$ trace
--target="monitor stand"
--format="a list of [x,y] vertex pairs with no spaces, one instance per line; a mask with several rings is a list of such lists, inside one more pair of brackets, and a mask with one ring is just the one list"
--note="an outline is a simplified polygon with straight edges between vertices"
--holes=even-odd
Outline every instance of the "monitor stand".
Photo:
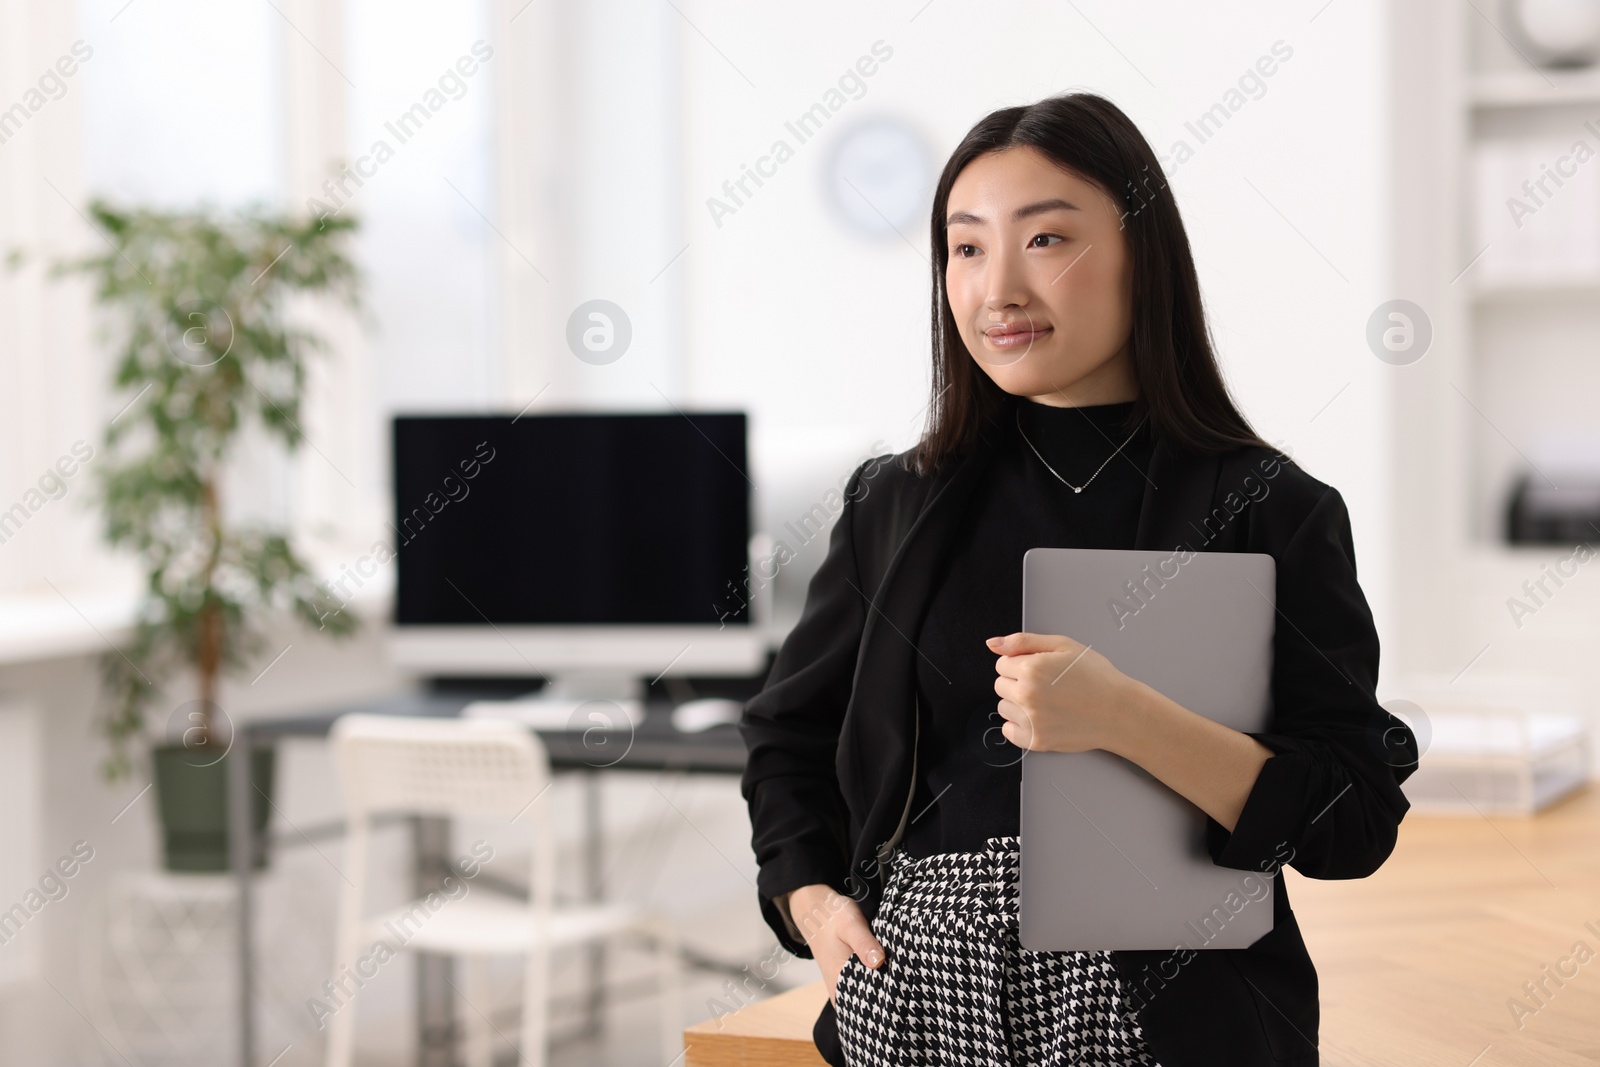
[[462,711],[462,716],[478,718],[509,718],[537,729],[586,731],[593,728],[627,730],[643,721],[645,686],[638,677],[621,672],[607,671],[581,671],[556,674],[548,680],[543,688],[527,695],[505,700],[481,700],[470,703]]

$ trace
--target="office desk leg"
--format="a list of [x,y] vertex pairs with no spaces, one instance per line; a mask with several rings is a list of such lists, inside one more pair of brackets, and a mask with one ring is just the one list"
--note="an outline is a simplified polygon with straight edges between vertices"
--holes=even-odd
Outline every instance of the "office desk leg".
[[[416,956],[417,1004],[417,1060],[419,1067],[452,1067],[455,1033],[454,1016],[453,961],[450,956],[418,952]],[[412,821],[415,894],[422,897],[439,887],[449,861],[450,820],[438,817],[414,817]],[[487,1012],[487,1004],[479,1006]]]
[[254,1067],[253,971],[252,920],[253,858],[257,847],[253,832],[251,784],[251,741],[248,728],[239,727],[232,752],[225,758],[229,860],[236,887],[236,932],[238,999],[237,1061],[241,1067]]
[[[604,850],[602,796],[602,775],[594,767],[582,771],[584,794],[583,890],[586,901],[597,904],[604,899],[603,872]],[[588,946],[585,963],[587,996],[584,1011],[584,1034],[598,1037],[603,1024],[605,969],[605,945],[595,942]]]

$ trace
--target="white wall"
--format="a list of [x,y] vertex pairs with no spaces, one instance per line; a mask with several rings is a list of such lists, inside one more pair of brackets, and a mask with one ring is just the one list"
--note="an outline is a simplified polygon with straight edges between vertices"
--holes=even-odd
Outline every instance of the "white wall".
[[[920,431],[927,379],[927,232],[920,221],[900,238],[869,241],[846,230],[827,207],[822,185],[830,150],[848,125],[873,116],[898,116],[924,135],[937,166],[969,125],[990,109],[1077,87],[1101,92],[1125,107],[1163,155],[1181,138],[1197,150],[1169,175],[1189,228],[1224,369],[1250,417],[1350,499],[1368,593],[1385,615],[1386,369],[1367,352],[1361,332],[1371,307],[1387,297],[1383,24],[1376,4],[1235,4],[1222,11],[1173,4],[1159,18],[1111,4],[1037,5],[994,10],[941,2],[872,10],[839,3],[794,11],[701,1],[672,8],[615,0],[604,10],[559,22],[540,52],[515,46],[514,6],[388,10],[353,2],[346,24],[350,151],[364,150],[387,118],[480,36],[502,45],[498,64],[523,68],[563,56],[563,127],[534,133],[558,179],[545,188],[507,189],[490,174],[487,114],[502,87],[480,76],[351,203],[370,223],[360,251],[372,277],[374,391],[336,397],[348,421],[366,426],[350,477],[363,497],[384,493],[383,416],[393,408],[519,406],[548,383],[541,406],[741,406],[753,413],[756,464],[788,470],[806,442],[819,447],[812,484],[831,482],[876,439],[906,448]],[[166,202],[202,197],[229,204],[282,194],[278,50],[303,45],[278,17],[248,8],[120,10],[111,0],[84,0],[81,33],[103,43],[83,75],[85,186],[126,196],[157,188]],[[760,154],[878,40],[894,51],[866,87],[735,214],[714,222],[705,203]],[[495,230],[501,204],[538,198],[547,226],[521,252],[541,268],[558,298],[510,350],[500,347],[505,242]],[[635,319],[634,350],[610,366],[586,366],[566,351],[563,330],[573,306],[598,295],[618,301]],[[1185,129],[1280,39],[1294,54],[1207,144]],[[73,397],[95,392],[101,372],[84,370],[66,383]],[[76,95],[39,120],[71,125]],[[813,498],[781,477],[768,495]],[[158,61],[187,49],[202,56],[192,64]]]
[[[1362,339],[1367,315],[1390,293],[1385,256],[1388,237],[1384,124],[1385,31],[1379,3],[1246,3],[1223,5],[1081,3],[980,6],[918,1],[889,8],[838,3],[794,9],[699,1],[683,8],[698,32],[685,33],[685,204],[691,273],[686,351],[689,398],[700,404],[748,404],[767,456],[817,438],[864,447],[878,436],[900,449],[915,440],[927,398],[928,276],[925,221],[900,240],[866,241],[844,230],[828,211],[819,190],[832,142],[848,124],[871,115],[896,115],[925,133],[940,165],[965,131],[988,111],[1076,88],[1099,92],[1126,110],[1162,156],[1181,138],[1194,148],[1194,157],[1169,167],[1169,179],[1188,226],[1219,357],[1244,411],[1268,440],[1283,439],[1310,472],[1341,489],[1351,508],[1363,585],[1383,625],[1387,617],[1387,376]],[[806,109],[879,39],[894,50],[860,98],[847,104],[734,214],[715,223],[704,202],[786,134],[782,124]],[[1294,52],[1214,137],[1203,145],[1185,129],[1281,39]]]
[[386,126],[419,101],[477,41],[494,41],[484,4],[386,3],[358,0],[349,3],[346,27],[350,110],[347,139],[349,158],[355,161],[383,140],[396,151],[350,199],[348,210],[363,220],[362,263],[368,275],[376,329],[371,341],[378,355],[376,414],[413,409],[481,409],[500,400],[502,375],[493,348],[493,245],[499,240],[477,212],[492,212],[493,196],[490,135],[494,99],[495,55],[452,87],[445,105],[403,144]]
[[[919,434],[927,397],[927,229],[922,219],[888,240],[857,237],[834,217],[823,190],[830,153],[850,125],[879,115],[900,118],[925,137],[935,169],[971,124],[989,110],[1077,87],[1103,93],[1126,109],[1163,156],[1182,139],[1195,153],[1168,173],[1190,231],[1218,351],[1241,405],[1267,438],[1283,440],[1312,472],[1340,488],[1351,505],[1365,590],[1387,625],[1387,368],[1366,350],[1362,329],[1373,306],[1388,297],[1384,27],[1377,4],[1235,4],[1219,10],[1173,5],[1158,18],[1109,3],[998,8],[908,2],[890,10],[835,3],[795,10],[708,2],[671,6],[614,0],[601,7],[560,12],[506,2],[458,7],[349,4],[338,87],[349,77],[347,139],[354,157],[473,40],[493,41],[498,56],[350,202],[369,228],[361,243],[376,322],[367,376],[333,384],[314,438],[338,469],[307,450],[288,489],[304,518],[327,528],[350,496],[361,505],[328,552],[334,566],[381,521],[386,483],[384,420],[392,410],[520,407],[542,391],[537,407],[739,407],[751,411],[759,516],[770,527],[801,514],[878,440],[903,449]],[[281,190],[282,153],[270,132],[282,79],[270,56],[306,44],[277,17],[226,7],[192,20],[129,11],[104,24],[107,43],[87,96],[90,187],[240,201]],[[894,52],[850,102],[734,215],[714,220],[705,203],[760,155],[876,41]],[[620,303],[634,321],[633,347],[619,362],[591,367],[566,350],[565,321],[577,304],[599,296]],[[158,32],[196,43],[225,34],[240,121],[218,124],[210,65],[175,73],[136,64]],[[1281,40],[1293,53],[1213,138],[1202,144],[1187,128]],[[492,108],[526,108],[530,94],[557,117],[489,133]],[[192,169],[176,148],[198,126],[217,149]],[[793,598],[821,545],[815,542],[779,584]],[[108,20],[112,0],[85,0],[83,21]],[[492,174],[489,154],[531,162]],[[507,299],[539,309],[531,327]],[[132,140],[145,147],[123,155],[104,147]],[[540,222],[525,235],[516,220],[532,211]]]

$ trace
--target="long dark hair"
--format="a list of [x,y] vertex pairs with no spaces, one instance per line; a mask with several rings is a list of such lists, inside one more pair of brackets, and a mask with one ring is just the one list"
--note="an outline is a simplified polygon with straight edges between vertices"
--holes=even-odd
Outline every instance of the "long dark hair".
[[951,155],[938,182],[932,208],[932,391],[927,428],[912,457],[920,472],[930,473],[949,459],[969,450],[999,417],[1008,415],[1017,400],[998,386],[978,366],[961,337],[944,288],[948,256],[946,216],[951,187],[967,165],[984,153],[1028,145],[1100,188],[1124,208],[1123,230],[1132,258],[1132,318],[1130,348],[1138,393],[1128,426],[1148,414],[1154,438],[1175,449],[1212,454],[1243,445],[1265,445],[1236,408],[1219,371],[1206,326],[1197,277],[1185,229],[1154,152],[1131,120],[1110,101],[1091,93],[1070,93],[991,113],[973,126]]

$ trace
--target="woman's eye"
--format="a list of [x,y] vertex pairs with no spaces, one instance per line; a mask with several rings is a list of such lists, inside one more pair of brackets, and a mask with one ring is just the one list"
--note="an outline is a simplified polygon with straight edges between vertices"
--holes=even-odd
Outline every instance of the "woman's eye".
[[1034,236],[1030,242],[1030,247],[1048,247],[1052,244],[1066,239],[1058,235],[1050,234],[1040,234]]
[[976,253],[977,250],[975,246],[968,244],[958,244],[954,249],[955,255],[960,258],[969,258]]

